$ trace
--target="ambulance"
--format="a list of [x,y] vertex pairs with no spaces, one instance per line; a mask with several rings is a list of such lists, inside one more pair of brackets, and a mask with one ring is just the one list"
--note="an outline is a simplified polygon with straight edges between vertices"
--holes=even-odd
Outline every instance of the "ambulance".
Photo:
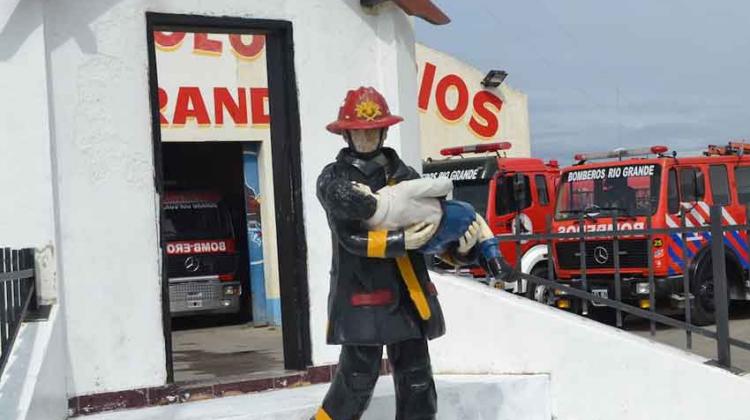
[[[679,233],[648,235],[627,232],[647,229],[649,222],[653,229],[679,227],[684,219],[685,226],[708,226],[710,205],[721,205],[723,225],[745,224],[750,193],[750,144],[730,143],[726,146],[709,146],[701,156],[679,156],[664,145],[640,149],[618,149],[611,152],[579,154],[575,156],[576,164],[562,170],[552,231],[559,233],[608,232],[617,227],[621,283],[620,292],[623,301],[645,309],[650,309],[649,263],[652,264],[656,310],[667,313],[683,308],[691,300],[692,323],[706,325],[714,322],[713,278],[710,247],[712,238],[709,233],[692,233],[684,236]],[[612,236],[589,237],[584,238],[586,287],[593,295],[615,299],[614,241]],[[750,284],[747,280],[748,258],[748,245],[746,232],[729,231],[724,234],[728,287],[731,299],[750,300]],[[553,241],[554,266],[559,280],[583,289],[580,239],[557,239]],[[557,296],[555,305],[563,308],[578,307],[567,296]],[[689,294],[684,289],[684,273],[689,273]]]
[[172,317],[209,314],[237,314],[240,310],[241,283],[236,279],[239,258],[236,243],[236,236],[229,212],[223,203],[219,194],[208,191],[167,191],[163,203],[162,235],[166,249],[166,261],[169,286],[170,310]]
[[[423,162],[423,177],[441,177],[452,179],[454,187],[452,198],[472,204],[478,213],[483,215],[496,236],[514,234],[518,225],[521,233],[542,233],[547,230],[546,224],[551,220],[554,208],[555,189],[559,176],[559,164],[555,161],[546,162],[536,158],[506,157],[505,152],[512,146],[508,141],[446,148],[440,151],[443,159],[428,159]],[[521,241],[519,250],[514,241],[501,241],[501,253],[508,262],[517,266],[524,272],[547,278],[547,246],[543,241]],[[507,285],[508,290],[541,301],[549,300],[548,291],[544,286],[529,287],[525,280]],[[486,277],[482,267],[474,266],[464,270],[464,274],[470,274],[476,277]]]

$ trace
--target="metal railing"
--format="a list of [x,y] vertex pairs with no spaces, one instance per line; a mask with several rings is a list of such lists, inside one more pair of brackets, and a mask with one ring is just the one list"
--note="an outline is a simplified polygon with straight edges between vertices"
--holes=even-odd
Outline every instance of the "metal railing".
[[[587,232],[585,228],[588,216],[581,214],[577,221],[578,232],[551,233],[551,219],[547,220],[547,234],[523,233],[497,236],[501,242],[515,242],[517,261],[508,261],[520,270],[521,241],[536,241],[547,245],[547,279],[524,273],[520,277],[528,282],[528,287],[545,286],[565,295],[581,299],[583,314],[587,312],[589,303],[611,308],[616,311],[616,326],[623,327],[623,313],[647,319],[650,324],[650,335],[655,335],[657,323],[684,330],[688,349],[692,348],[692,333],[716,340],[718,366],[731,369],[731,345],[750,351],[750,343],[729,336],[729,303],[724,236],[726,232],[749,232],[750,224],[723,225],[722,220],[722,206],[711,206],[710,211],[710,223],[693,226],[686,223],[686,215],[682,212],[680,226],[669,228],[652,228],[652,216],[646,216],[645,229],[621,230],[617,225],[624,218],[633,220],[632,216],[618,216],[616,212],[607,217],[597,217],[596,223],[612,222],[612,230]],[[653,240],[654,235],[677,235],[681,238],[682,256],[682,293],[684,300],[684,321],[657,312],[654,269]],[[691,259],[698,255],[688,256],[687,234],[710,234],[710,260],[712,264],[716,331],[693,324],[691,307],[696,297],[691,293]],[[622,274],[620,244],[623,238],[645,238],[648,276],[643,280],[649,283],[648,310],[622,302]],[[614,285],[614,299],[593,294],[588,290],[590,276],[587,264],[587,244],[593,237],[612,242],[613,258],[613,274],[597,276],[610,278]],[[555,279],[552,240],[578,241],[580,265],[578,281],[565,284]],[[750,282],[745,269],[741,285],[746,289]],[[516,232],[521,232],[520,220],[516,220]],[[750,220],[750,209],[747,209],[746,220]],[[742,239],[746,246],[748,239]],[[669,246],[665,242],[664,249]]]
[[0,248],[0,374],[3,372],[22,321],[29,307],[36,305],[35,288],[34,249],[13,250],[9,248]]

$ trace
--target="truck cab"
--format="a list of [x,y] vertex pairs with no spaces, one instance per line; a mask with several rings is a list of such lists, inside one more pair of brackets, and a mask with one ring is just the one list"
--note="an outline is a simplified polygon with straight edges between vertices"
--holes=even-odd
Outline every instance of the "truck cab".
[[234,314],[240,311],[241,284],[236,277],[239,259],[236,247],[236,236],[229,212],[219,194],[208,191],[167,191],[162,206],[163,213],[162,234],[166,249],[166,261],[169,284],[170,310],[172,317],[177,317],[202,314]]
[[[554,209],[555,190],[559,175],[559,166],[556,161],[545,162],[540,159],[532,158],[508,157],[501,153],[511,148],[510,143],[502,142],[447,148],[440,151],[445,158],[437,160],[429,159],[423,163],[423,177],[444,177],[452,180],[454,186],[452,199],[460,200],[472,204],[478,213],[483,215],[495,235],[514,235],[517,225],[522,233],[543,233]],[[520,266],[522,271],[529,273],[536,269],[536,275],[547,276],[547,254],[546,245],[540,241],[521,241],[520,246],[510,241],[501,241],[500,250],[507,262]],[[524,280],[516,283],[507,285],[508,289],[518,293],[525,293],[532,298],[535,291],[528,288]],[[486,273],[480,266],[468,267],[467,272],[476,277],[485,277]],[[476,157],[465,157],[466,154],[484,154]]]
[[[684,306],[685,302],[692,301],[692,321],[702,326],[713,322],[713,278],[710,261],[710,234],[703,232],[682,235],[678,232],[648,234],[627,232],[648,229],[666,229],[709,225],[711,205],[721,205],[723,226],[747,223],[747,206],[750,199],[750,157],[743,152],[750,150],[747,144],[731,143],[726,147],[710,146],[702,155],[681,157],[662,146],[640,149],[620,149],[610,152],[575,155],[578,164],[564,169],[561,178],[553,227],[554,233],[578,233],[580,238],[553,240],[555,269],[561,282],[568,282],[577,287],[583,287],[582,277],[586,275],[586,288],[593,294],[613,299],[619,293],[623,301],[644,309],[651,308],[649,275],[653,275],[656,310],[667,313]],[[728,283],[731,298],[745,300],[750,298],[746,277],[748,265],[747,236],[744,231],[728,231],[724,234]],[[618,255],[621,286],[619,292],[615,290],[615,261],[613,236],[586,237],[586,232],[608,232],[618,230]],[[557,302],[559,307],[569,307],[568,298],[562,296]],[[689,270],[689,293],[685,292],[684,275]],[[581,267],[583,250],[585,254],[585,267]]]

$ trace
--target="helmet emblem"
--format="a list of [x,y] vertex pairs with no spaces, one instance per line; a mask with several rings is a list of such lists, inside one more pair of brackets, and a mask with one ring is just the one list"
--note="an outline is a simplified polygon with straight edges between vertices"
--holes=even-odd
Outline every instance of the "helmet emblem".
[[370,99],[367,99],[357,104],[355,110],[357,118],[362,119],[369,121],[374,121],[378,117],[382,115],[381,107],[374,101]]

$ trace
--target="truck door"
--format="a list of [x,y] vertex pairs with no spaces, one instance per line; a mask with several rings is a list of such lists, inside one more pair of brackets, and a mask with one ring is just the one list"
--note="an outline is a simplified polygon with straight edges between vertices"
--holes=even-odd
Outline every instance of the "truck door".
[[[533,224],[527,213],[532,208],[532,203],[536,202],[536,192],[528,175],[523,174],[526,201],[522,203],[517,202],[514,192],[514,173],[507,172],[495,177],[493,184],[495,185],[493,201],[490,205],[491,212],[488,222],[493,231],[497,235],[510,234],[514,233],[515,221],[518,217],[521,227],[521,233],[533,233]],[[511,262],[515,262],[517,258],[515,244],[511,242],[501,242],[501,250],[506,259]]]
[[530,215],[533,225],[533,233],[544,233],[547,229],[547,218],[552,215],[553,211],[552,198],[554,189],[553,185],[545,174],[538,174],[534,176],[534,189],[536,193],[536,199],[532,205],[532,214]]
[[[720,164],[714,164],[709,166],[709,178],[711,189],[712,203],[723,206],[722,218],[725,225],[732,225],[744,223],[746,218],[746,210],[747,202],[742,201],[742,194],[740,188],[740,184],[746,183],[747,179],[740,180],[741,177],[747,178],[747,167],[737,167],[735,173],[737,189],[737,199],[731,195],[729,169],[734,165]],[[747,236],[745,231],[728,231],[725,235],[727,245],[738,258],[743,268],[748,269],[748,257]]]
[[[734,183],[737,197],[736,198],[736,202],[741,213],[735,220],[742,223],[747,223],[747,207],[750,206],[750,166],[737,166],[734,171]],[[748,232],[741,232],[742,238],[746,248],[750,248],[748,245]]]

